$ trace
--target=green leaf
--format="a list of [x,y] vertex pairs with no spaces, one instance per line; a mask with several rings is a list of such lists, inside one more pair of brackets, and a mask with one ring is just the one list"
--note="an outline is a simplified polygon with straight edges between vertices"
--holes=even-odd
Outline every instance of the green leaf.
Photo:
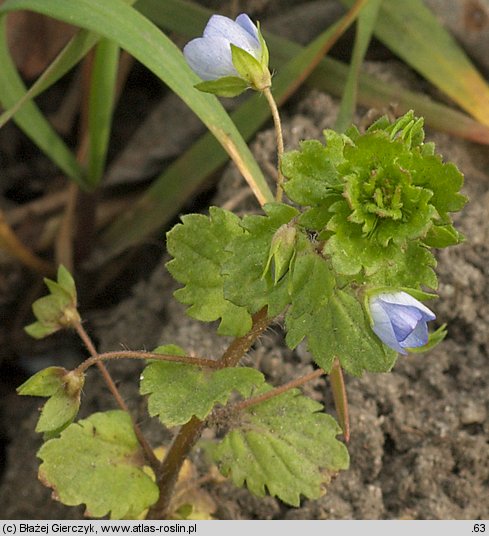
[[[196,366],[181,363],[156,361],[147,365],[142,374],[140,388],[141,394],[148,395],[148,408],[150,416],[158,416],[161,422],[168,427],[182,425],[189,421],[193,416],[203,420],[208,416],[216,404],[225,404],[234,390],[244,396],[250,396],[255,388],[262,385],[264,381],[263,375],[256,369],[242,367],[227,368],[219,370],[204,370]],[[155,353],[174,353],[178,355],[184,355],[183,351],[174,352],[178,349],[163,346],[156,349]]]
[[[328,201],[335,194],[335,189],[341,186],[339,175],[334,162],[337,158],[338,148],[334,144],[331,150],[329,144],[325,147],[322,143],[316,140],[308,140],[301,142],[299,151],[292,151],[284,154],[282,160],[282,171],[287,180],[284,185],[284,189],[288,197],[293,201],[304,206],[311,206],[321,204]],[[344,141],[341,146],[341,153],[344,145]]]
[[262,277],[270,270],[273,277],[273,281],[275,285],[289,270],[295,257],[297,244],[297,229],[295,225],[287,224],[283,224],[275,233],[272,239],[269,251],[269,255],[267,261]]
[[[230,477],[235,485],[240,486],[246,485],[251,492],[260,497],[268,493],[293,506],[299,506],[301,496],[317,500],[324,492],[324,487],[335,473],[348,467],[348,453],[345,445],[336,439],[336,435],[342,432],[333,417],[321,412],[322,405],[300,394],[299,390],[292,390],[248,408],[239,415],[240,420],[218,445],[209,446],[209,453],[223,474]],[[266,392],[270,387],[264,387],[261,392]]]
[[59,328],[56,326],[50,326],[44,325],[39,322],[34,322],[24,328],[25,332],[30,336],[35,339],[41,339],[46,337],[57,331]]
[[47,401],[43,406],[40,417],[36,426],[36,432],[54,433],[56,435],[73,422],[79,410],[80,404],[80,390],[77,395],[69,394],[63,386],[56,391]]
[[305,312],[301,315],[294,314],[293,306],[286,316],[286,341],[289,347],[293,348],[306,337],[308,348],[317,364],[327,372],[331,370],[334,359],[338,357],[343,368],[352,375],[359,376],[365,371],[376,372],[386,372],[390,370],[395,362],[397,354],[383,345],[372,331],[363,308],[358,299],[347,292],[342,290],[336,290],[329,299],[311,312]]
[[263,65],[255,57],[245,50],[231,43],[232,63],[239,75],[250,84],[253,89],[260,90],[270,87],[271,83],[271,76],[267,65]]
[[84,373],[70,372],[61,367],[48,367],[34,375],[16,389],[19,395],[24,395],[50,397],[44,405],[36,428],[36,432],[58,433],[73,421],[79,410],[81,393],[85,378]]
[[224,77],[215,80],[202,82],[195,85],[195,88],[201,91],[217,95],[223,97],[234,97],[239,95],[244,91],[249,88],[249,84],[241,78],[232,76]]
[[329,259],[338,274],[355,278],[359,282],[374,282],[378,285],[407,286],[417,288],[424,285],[436,288],[437,282],[432,268],[436,262],[425,245],[441,246],[459,242],[460,236],[451,225],[449,212],[460,210],[467,200],[459,191],[464,178],[454,165],[443,163],[431,144],[424,144],[423,121],[410,112],[392,122],[385,117],[380,118],[363,135],[353,126],[344,136],[325,131],[326,147],[317,141],[304,142],[299,149],[283,156],[283,168],[288,180],[283,188],[293,201],[310,207],[297,220],[306,230],[319,232],[318,239],[324,242],[322,253]]
[[299,318],[306,314],[313,316],[320,310],[331,297],[336,283],[333,272],[325,259],[312,250],[309,250],[298,256],[294,266],[291,282],[291,306],[287,314],[290,319]]
[[225,250],[232,239],[243,234],[243,230],[240,226],[238,217],[228,211],[215,207],[211,207],[209,217],[196,214],[182,216],[182,223],[175,226],[167,235],[167,249],[174,258],[166,266],[175,279],[186,286],[175,292],[175,297],[182,303],[190,306],[187,310],[187,315],[202,321],[212,321],[222,319],[217,332],[223,335],[241,336],[248,332],[252,324],[251,315],[242,307],[234,304],[225,297],[223,291],[224,281],[220,271],[229,253]]
[[[39,95],[59,80],[77,64],[99,40],[100,36],[94,33],[83,30],[79,30],[44,71],[29,88],[28,90],[21,84],[16,87],[10,87],[10,92],[13,92],[18,100],[12,107],[0,115],[0,128],[6,124],[24,105]],[[0,74],[4,79],[7,84],[17,77],[15,72],[10,72],[5,68]],[[136,0],[121,0],[132,6]]]
[[418,186],[421,186],[433,192],[430,202],[437,210],[441,218],[446,218],[448,212],[456,212],[462,209],[467,202],[467,197],[459,192],[463,184],[463,175],[453,163],[444,163],[440,155],[424,155],[416,151],[409,154],[399,155],[398,162],[400,166],[404,166],[409,169],[412,176],[413,183]]
[[[75,282],[70,272],[61,264],[58,269],[57,276],[57,282],[71,298],[75,304],[77,300],[77,295]],[[44,281],[47,283],[47,280]]]
[[53,366],[43,369],[32,376],[16,389],[19,395],[39,396],[46,397],[52,396],[59,388],[63,386],[62,377],[68,372],[65,368]]
[[47,486],[53,489],[54,495],[59,501],[68,506],[86,504],[86,514],[92,517],[102,517],[110,514],[110,519],[135,518],[158,499],[158,488],[151,478],[143,471],[144,457],[132,427],[132,423],[128,414],[122,411],[111,411],[103,413],[97,413],[84,420],[72,424],[62,432],[59,438],[47,441],[37,453],[42,462],[39,471],[39,478]]
[[271,273],[265,273],[273,239],[278,229],[298,215],[298,211],[294,208],[284,204],[274,203],[263,206],[266,216],[249,215],[244,217],[241,224],[245,232],[236,235],[226,248],[229,254],[222,267],[222,273],[224,277],[224,296],[233,303],[247,308],[250,313],[254,313],[268,305],[268,314],[272,317],[280,313],[288,302],[287,284],[285,276],[275,285]]
[[25,328],[26,332],[31,336],[38,339],[42,338],[68,326],[80,321],[80,319],[77,309],[77,295],[74,281],[70,273],[61,265],[58,270],[58,282],[45,278],[44,281],[50,292],[50,294],[35,301],[32,306],[33,312],[38,321]]
[[430,247],[443,248],[461,243],[464,239],[463,235],[455,229],[452,225],[448,224],[449,225],[436,225],[432,226],[424,240],[425,244]]

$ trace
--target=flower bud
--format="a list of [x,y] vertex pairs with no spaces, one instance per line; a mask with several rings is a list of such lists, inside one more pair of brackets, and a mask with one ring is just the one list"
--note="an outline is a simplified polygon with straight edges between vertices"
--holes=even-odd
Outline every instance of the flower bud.
[[288,224],[283,224],[275,233],[272,239],[268,260],[263,275],[264,276],[272,264],[274,283],[276,284],[285,274],[288,270],[295,252],[296,239],[297,231],[295,227]]
[[183,53],[191,69],[205,81],[195,86],[200,90],[227,97],[238,95],[248,87],[258,90],[262,90],[271,85],[271,77],[268,68],[268,51],[260,31],[246,14],[241,14],[234,21],[224,16],[214,15],[210,18],[204,30],[203,37],[194,39],[184,47]]
[[435,314],[420,302],[407,293],[402,291],[388,293],[379,293],[369,298],[370,315],[372,320],[372,329],[384,344],[402,354],[407,354],[407,349],[420,347],[428,344],[428,331],[427,322],[436,319]]

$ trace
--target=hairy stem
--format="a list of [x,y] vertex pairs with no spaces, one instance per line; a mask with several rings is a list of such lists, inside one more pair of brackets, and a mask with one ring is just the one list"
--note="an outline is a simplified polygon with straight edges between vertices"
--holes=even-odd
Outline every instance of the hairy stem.
[[[200,437],[205,424],[194,416],[189,422],[182,426],[173,441],[163,461],[157,474],[157,478],[160,494],[158,501],[152,506],[148,514],[147,519],[163,519],[167,516],[170,503],[181,468],[191,449]],[[269,325],[271,321],[267,316],[266,307],[254,315],[252,328],[245,336],[236,338],[229,346],[218,361],[222,367],[231,367],[236,366],[255,341]]]
[[270,390],[262,394],[242,401],[232,405],[230,409],[233,411],[241,411],[253,405],[259,404],[267,400],[280,395],[287,391],[305,384],[312,380],[317,378],[324,374],[323,369],[318,369],[310,373],[295,379],[280,386]]
[[147,461],[154,470],[157,470],[159,466],[159,462],[154,453],[151,447],[144,436],[141,430],[130,413],[128,407],[122,397],[113,379],[105,366],[99,359],[99,355],[90,337],[79,321],[74,326],[77,333],[87,348],[91,356],[95,361],[98,368],[101,373],[108,388],[114,397],[119,407],[130,415],[135,434],[143,450]]
[[283,176],[281,170],[281,162],[284,151],[284,146],[282,129],[280,117],[277,105],[270,88],[263,89],[263,93],[269,105],[271,111],[276,133],[277,145],[277,182],[276,195],[275,197],[277,202],[281,202],[283,195]]
[[222,364],[218,361],[215,360],[188,356],[180,356],[167,354],[163,354],[141,351],[117,351],[102,353],[96,355],[89,358],[79,365],[74,372],[79,373],[83,373],[92,366],[100,362],[118,359],[125,359],[156,360],[170,362],[176,362],[195,365],[204,368],[222,368]]

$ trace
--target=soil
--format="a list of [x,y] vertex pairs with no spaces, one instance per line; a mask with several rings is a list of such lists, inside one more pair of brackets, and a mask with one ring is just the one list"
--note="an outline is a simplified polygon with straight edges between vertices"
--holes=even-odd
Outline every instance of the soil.
[[[220,479],[205,485],[216,506],[215,518],[225,519],[489,519],[489,241],[487,210],[489,203],[489,157],[486,148],[428,130],[427,138],[434,141],[446,160],[454,161],[466,176],[464,191],[471,200],[463,212],[456,217],[457,225],[467,238],[463,244],[438,254],[439,299],[429,304],[437,315],[437,325],[448,323],[448,338],[431,352],[400,357],[392,372],[346,379],[350,408],[352,435],[349,447],[352,466],[332,482],[327,493],[317,501],[304,500],[299,508],[291,508],[272,497],[261,499]],[[171,295],[177,286],[166,271],[167,253],[154,247],[141,262],[152,267],[151,273],[139,278],[118,304],[103,308],[92,308],[86,312],[87,328],[94,336],[101,352],[122,347],[151,349],[159,344],[174,343],[205,357],[219,355],[230,340],[215,335],[215,324],[201,324],[187,317]],[[3,399],[0,428],[7,442],[0,484],[0,519],[81,519],[84,507],[68,508],[50,499],[50,493],[36,478],[38,463],[35,454],[42,441],[34,431],[40,400],[17,396],[5,384],[16,385],[22,380],[19,370],[49,365],[53,355],[66,366],[81,359],[83,350],[77,340],[57,336],[51,346],[27,360],[25,349],[2,387]],[[293,149],[302,138],[321,138],[322,129],[332,127],[339,105],[335,99],[316,91],[302,91],[283,113],[286,148]],[[259,367],[271,383],[280,384],[312,370],[311,359],[303,345],[293,351],[285,347],[280,323],[266,333],[245,359]],[[145,413],[145,401],[138,396],[139,364],[120,362],[109,366],[123,394],[153,444],[167,442],[171,435]],[[229,164],[208,204],[231,204],[236,212],[260,210],[235,168]],[[89,372],[80,417],[115,407],[98,376]],[[265,170],[275,163],[274,132],[270,128],[257,135],[251,148]],[[415,76],[397,63],[370,64],[369,69],[411,88],[420,84]],[[305,393],[324,403],[328,412],[335,413],[327,384],[319,380],[304,387]],[[26,278],[23,271],[5,260],[1,268],[11,285]],[[194,457],[202,469],[198,448]]]

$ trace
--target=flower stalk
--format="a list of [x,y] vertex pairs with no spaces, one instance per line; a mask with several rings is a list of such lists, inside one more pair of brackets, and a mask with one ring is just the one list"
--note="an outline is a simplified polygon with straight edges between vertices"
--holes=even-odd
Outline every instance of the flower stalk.
[[83,341],[100,372],[108,388],[114,397],[119,407],[128,414],[131,418],[135,434],[143,450],[146,459],[154,471],[159,467],[159,462],[141,430],[130,413],[129,409],[104,363],[100,361],[100,357],[90,337],[80,322],[76,322],[73,326],[82,341]]
[[263,89],[263,94],[267,100],[271,111],[276,133],[277,147],[277,181],[276,194],[275,198],[277,202],[281,202],[283,197],[283,175],[281,169],[281,161],[284,151],[283,133],[282,130],[281,121],[277,105],[270,88],[270,87]]

